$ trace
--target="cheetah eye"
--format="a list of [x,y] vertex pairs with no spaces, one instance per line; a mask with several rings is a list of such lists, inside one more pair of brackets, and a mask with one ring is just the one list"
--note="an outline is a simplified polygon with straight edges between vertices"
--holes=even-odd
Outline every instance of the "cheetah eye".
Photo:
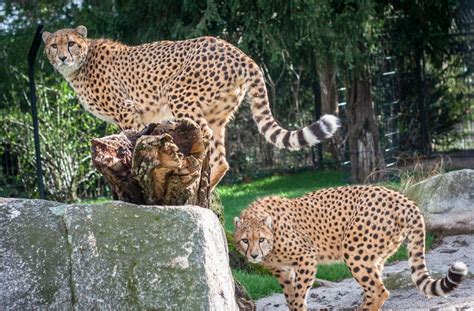
[[51,46],[53,49],[57,49],[57,44],[51,44]]
[[265,238],[259,238],[259,243],[263,243],[265,240]]
[[71,47],[75,45],[75,42],[71,41],[69,41],[68,44],[69,47]]
[[248,244],[249,240],[248,242],[248,239],[244,239],[240,240],[245,244]]

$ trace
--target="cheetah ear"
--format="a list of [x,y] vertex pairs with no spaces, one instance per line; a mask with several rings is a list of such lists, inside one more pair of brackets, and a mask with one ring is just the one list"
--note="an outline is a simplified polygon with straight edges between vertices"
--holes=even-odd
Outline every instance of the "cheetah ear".
[[45,30],[42,34],[42,38],[44,42],[45,44],[46,42],[51,35],[51,33],[46,31]]
[[241,221],[239,217],[235,217],[234,220],[233,218],[234,224],[236,228],[240,228],[242,222]]
[[75,31],[79,33],[82,37],[86,38],[87,36],[87,28],[85,26],[81,25],[76,28],[75,27]]
[[269,216],[267,216],[264,220],[264,224],[270,229],[272,229],[272,218]]

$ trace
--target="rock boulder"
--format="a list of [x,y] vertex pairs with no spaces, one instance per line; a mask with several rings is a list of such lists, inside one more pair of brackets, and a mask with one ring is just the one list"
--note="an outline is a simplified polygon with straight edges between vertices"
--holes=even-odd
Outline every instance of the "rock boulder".
[[169,310],[236,310],[233,281],[228,262],[227,247],[224,233],[218,219],[211,210],[191,206],[177,207],[142,206],[119,202],[89,205],[62,205],[52,202],[32,200],[0,200],[0,255],[2,259],[0,265],[0,305],[6,309],[41,309],[45,308],[86,310],[98,308],[136,310],[140,309]]
[[429,178],[408,188],[404,194],[417,203],[422,210],[428,230],[441,232],[444,234],[453,234],[474,233],[474,170],[468,169],[463,170],[454,171]]
[[61,217],[54,214],[51,208],[58,207],[58,203],[38,200],[34,201],[28,200],[13,200],[0,198],[0,310],[21,310],[47,308],[62,310],[72,309],[72,298],[70,284],[70,264],[66,231],[64,223]]

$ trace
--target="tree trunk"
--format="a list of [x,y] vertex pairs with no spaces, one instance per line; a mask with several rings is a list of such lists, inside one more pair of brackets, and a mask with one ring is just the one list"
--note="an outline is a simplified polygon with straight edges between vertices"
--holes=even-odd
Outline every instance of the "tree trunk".
[[371,80],[368,73],[363,77],[355,77],[350,81],[346,80],[347,100],[347,115],[348,137],[349,142],[352,180],[359,183],[364,182],[370,182],[380,180],[383,176],[383,170],[385,166],[383,155],[380,144],[378,128],[375,121],[373,105],[371,94]]
[[111,187],[115,199],[137,204],[156,205],[183,205],[190,204],[209,208],[210,173],[209,158],[209,142],[203,139],[198,125],[190,120],[183,120],[178,122],[168,121],[157,124],[152,124],[140,132],[126,131],[118,134],[92,140],[92,160],[94,165],[105,178]]
[[[315,111],[315,121],[319,119],[321,116],[321,108],[322,104],[321,102],[322,98],[321,91],[321,83],[313,83],[313,95]],[[312,147],[312,159],[313,167],[317,169],[323,169],[323,152],[322,143],[320,143]]]
[[422,44],[421,47],[417,47],[415,53],[415,70],[417,93],[417,99],[420,116],[419,123],[420,121],[421,139],[421,150],[422,154],[427,155],[431,155],[431,141],[429,121],[429,114],[427,104],[425,100],[424,89],[424,55]]
[[336,70],[334,66],[330,65],[327,65],[318,69],[318,74],[320,82],[321,96],[321,110],[322,114],[338,114],[337,92],[336,75]]
[[[320,83],[321,109],[321,115],[328,114],[338,115],[339,111],[338,106],[337,85],[336,80],[336,70],[335,66],[327,63],[322,66],[317,66],[320,68],[317,69]],[[343,141],[339,130],[331,139],[323,143],[327,148],[328,151],[332,156],[338,162],[342,161],[343,155],[343,151],[341,147]]]
[[[203,138],[200,130],[197,124],[187,119],[176,122],[168,120],[158,124],[152,124],[140,132],[126,131],[118,134],[92,140],[92,160],[94,165],[100,173],[104,175],[112,190],[114,198],[135,204],[156,205],[183,205],[190,204],[208,208],[214,211],[223,224],[223,215],[220,201],[218,196],[210,199],[210,185],[209,142]],[[238,282],[235,282],[235,297],[240,310],[255,310],[255,305]]]

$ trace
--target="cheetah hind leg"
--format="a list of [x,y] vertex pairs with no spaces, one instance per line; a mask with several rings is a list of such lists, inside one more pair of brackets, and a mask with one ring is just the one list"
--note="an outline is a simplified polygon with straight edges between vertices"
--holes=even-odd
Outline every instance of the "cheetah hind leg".
[[229,167],[227,160],[226,162],[225,137],[225,126],[218,126],[215,124],[210,124],[213,135],[211,143],[211,153],[210,157],[211,175],[211,192],[215,187],[225,175]]
[[221,147],[223,144],[219,142],[213,141],[214,146],[212,148],[210,160],[211,172],[211,192],[215,187],[225,175],[229,167],[228,163],[225,157],[225,148]]
[[352,273],[355,278],[359,284],[363,287],[364,293],[364,299],[362,304],[358,310],[366,310],[373,311],[380,310],[385,302],[389,297],[389,293],[384,285],[381,277],[382,271],[378,269],[378,265],[371,265],[370,263],[366,263],[365,268],[359,269],[361,271]]
[[225,157],[224,134],[224,128],[219,129],[214,127],[210,128],[207,122],[204,118],[191,118],[196,122],[200,128],[204,139],[209,141],[211,150],[210,159],[211,174],[210,179],[210,187],[211,193],[215,187],[224,176],[226,173],[229,167]]

